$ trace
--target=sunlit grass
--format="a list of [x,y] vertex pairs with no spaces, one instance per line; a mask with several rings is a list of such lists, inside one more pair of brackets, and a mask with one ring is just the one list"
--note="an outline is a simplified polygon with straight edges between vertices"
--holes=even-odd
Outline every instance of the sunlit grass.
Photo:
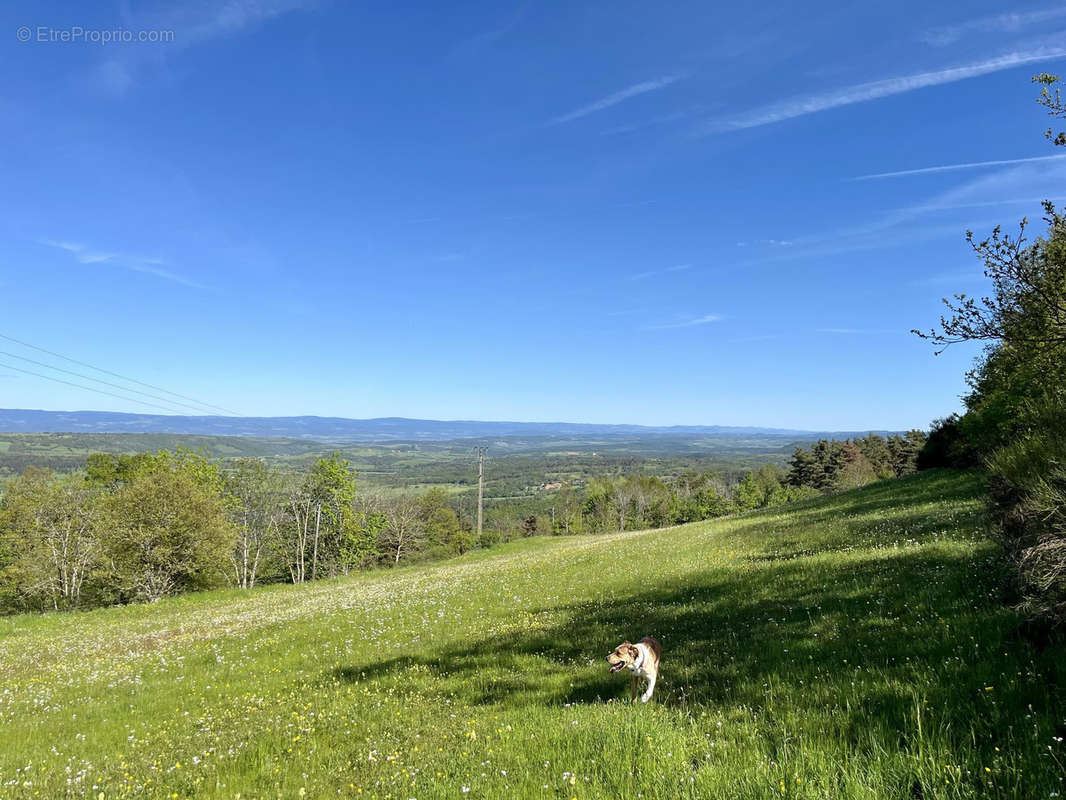
[[[208,593],[148,606],[0,620],[0,797],[240,797],[793,798],[1050,798],[1063,791],[1065,721],[1061,646],[1037,652],[1015,633],[1019,621],[1004,603],[1005,573],[985,536],[975,476],[939,472],[770,511],[652,532],[530,540],[448,563],[313,585]],[[664,645],[663,673],[652,704],[626,704],[628,679],[606,674],[604,655],[621,640],[653,633]]]

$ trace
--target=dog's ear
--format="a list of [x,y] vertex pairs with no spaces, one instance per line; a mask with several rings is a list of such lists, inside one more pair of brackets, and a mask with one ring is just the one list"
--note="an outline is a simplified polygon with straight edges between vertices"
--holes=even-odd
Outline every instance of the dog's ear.
[[639,652],[638,648],[634,645],[630,643],[626,642],[625,644],[627,652],[635,659],[639,656]]

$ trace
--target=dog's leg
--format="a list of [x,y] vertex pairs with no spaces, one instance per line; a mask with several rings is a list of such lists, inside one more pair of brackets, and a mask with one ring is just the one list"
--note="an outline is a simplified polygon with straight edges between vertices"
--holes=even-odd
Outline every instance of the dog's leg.
[[655,685],[657,676],[653,674],[648,680],[647,688],[641,697],[641,702],[645,703],[649,701],[652,695]]

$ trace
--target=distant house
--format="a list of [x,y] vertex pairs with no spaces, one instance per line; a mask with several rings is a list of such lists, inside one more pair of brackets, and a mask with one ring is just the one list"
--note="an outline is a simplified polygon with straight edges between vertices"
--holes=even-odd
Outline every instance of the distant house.
[[554,490],[559,489],[563,486],[562,482],[551,482],[543,485],[542,488],[544,490]]

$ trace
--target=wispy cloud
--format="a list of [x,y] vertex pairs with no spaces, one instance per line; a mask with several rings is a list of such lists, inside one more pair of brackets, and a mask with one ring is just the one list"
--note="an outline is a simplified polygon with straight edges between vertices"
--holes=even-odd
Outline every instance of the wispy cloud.
[[647,325],[642,328],[644,330],[661,330],[685,328],[700,326],[720,321],[722,320],[721,315],[711,314],[699,316],[666,323]]
[[79,243],[65,241],[42,239],[41,244],[68,252],[81,264],[110,264],[136,272],[150,275],[197,289],[206,289],[207,287],[184,276],[164,268],[165,263],[162,259],[115,252],[104,252]]
[[984,17],[929,29],[921,33],[919,38],[928,44],[936,46],[944,46],[954,43],[968,34],[979,33],[1017,32],[1031,26],[1066,16],[1066,5],[1037,11],[1017,13],[1007,13]]
[[638,273],[628,276],[628,280],[640,280],[656,276],[683,271],[691,269],[692,264],[680,264],[670,267]]
[[485,29],[459,42],[451,48],[448,55],[456,55],[490,43],[504,37],[515,29],[522,21],[531,6],[532,0],[527,0],[514,9],[510,15],[495,27]]
[[925,202],[917,204],[903,211],[907,217],[931,210],[970,208],[1010,204],[1021,202],[1039,202],[1042,198],[1062,199],[1066,182],[1066,160],[1059,159],[1050,164],[1020,164],[972,179],[952,189],[945,191]]
[[771,238],[769,239],[763,239],[752,242],[744,241],[735,242],[737,247],[758,246],[762,245],[774,247],[791,247],[796,243],[792,240],[778,239]]
[[994,58],[933,71],[902,76],[853,85],[828,92],[801,97],[762,107],[741,115],[713,120],[696,131],[696,135],[706,135],[763,126],[848,105],[870,101],[933,86],[950,83],[1024,65],[1066,57],[1066,47],[1046,47],[1033,50],[1008,53]]
[[208,41],[248,31],[272,19],[293,11],[308,9],[316,5],[315,0],[227,0],[215,3],[202,0],[172,4],[164,10],[153,9],[145,12],[123,14],[122,25],[126,29],[173,31],[173,41],[162,44],[109,48],[114,52],[89,74],[97,86],[113,94],[122,94],[135,85],[138,72],[148,64],[164,64],[169,56]]
[[859,181],[891,178],[987,167],[1066,159],[1066,154],[1012,159],[993,160],[942,165],[897,171],[871,174],[857,176],[851,180]]
[[890,247],[947,236],[960,237],[967,226],[979,231],[986,223],[975,219],[936,223],[929,218],[929,214],[963,209],[1000,208],[1015,204],[1029,204],[1036,209],[1043,198],[1061,199],[1066,181],[1066,160],[1057,160],[1047,164],[1021,163],[971,178],[953,187],[907,206],[892,209],[860,225],[795,238],[793,247],[780,249],[777,257],[762,259],[762,264],[774,261],[837,255],[848,252]]
[[548,124],[552,125],[566,123],[609,108],[637,96],[662,89],[688,76],[684,74],[676,74],[637,83],[617,91],[568,113],[552,118]]

